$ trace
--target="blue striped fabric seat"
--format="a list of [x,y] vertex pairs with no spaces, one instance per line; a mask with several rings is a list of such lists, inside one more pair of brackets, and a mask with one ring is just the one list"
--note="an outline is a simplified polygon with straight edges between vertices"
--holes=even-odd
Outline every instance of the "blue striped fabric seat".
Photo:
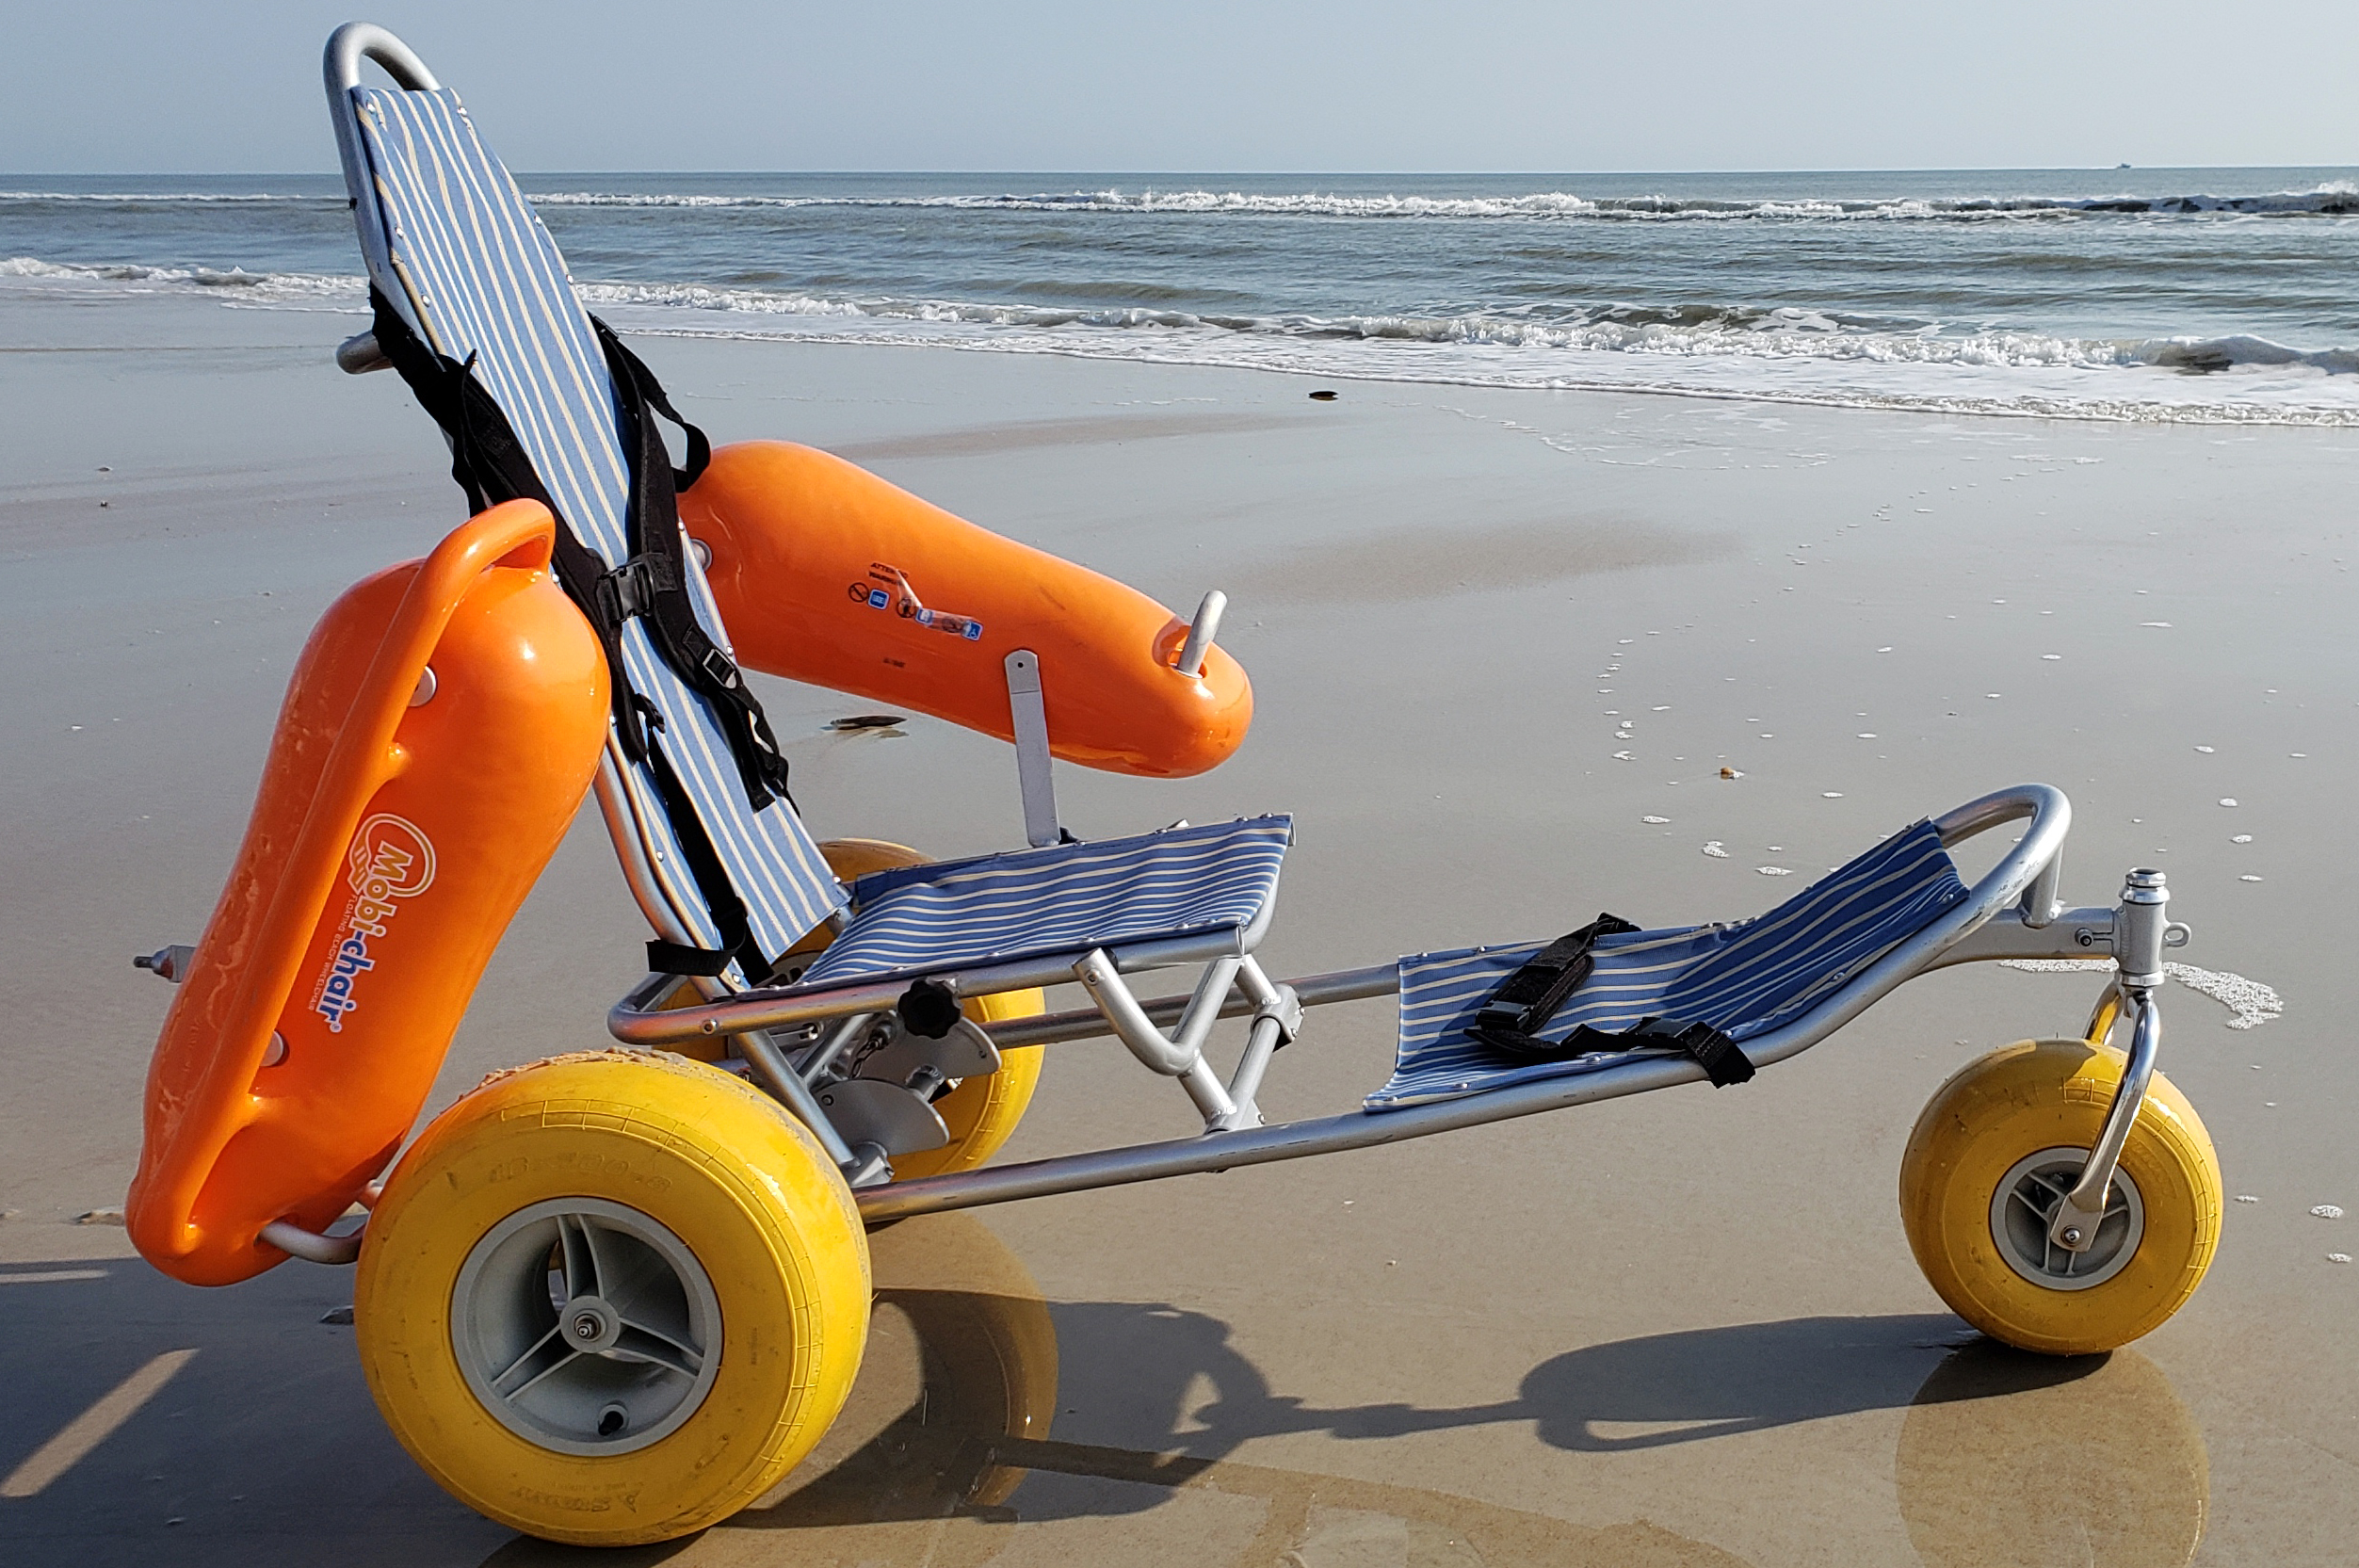
[[[1967,893],[1933,826],[1921,821],[1812,885],[1785,903],[1750,921],[1603,936],[1593,945],[1594,969],[1538,1034],[1558,1041],[1582,1024],[1608,1032],[1626,1028],[1648,1017],[1707,1024],[1740,1043],[1793,1021],[1834,995],[1858,973],[1965,897]],[[1383,1110],[1468,1095],[1555,1075],[1592,1071],[1649,1053],[1624,1051],[1541,1063],[1501,1052],[1465,1034],[1482,1005],[1542,945],[1430,953],[1401,960],[1398,1055],[1392,1077],[1365,1101],[1368,1110]]]
[[[455,93],[362,87],[351,89],[363,154],[383,222],[387,251],[415,320],[435,351],[466,362],[504,412],[569,527],[612,567],[630,558],[626,518],[629,477],[610,376],[557,248],[498,159],[480,140]],[[638,620],[622,632],[622,661],[630,687],[658,708],[665,725],[657,738],[747,907],[751,934],[766,955],[779,955],[842,906],[846,897],[804,828],[785,802],[752,810],[725,735],[703,699],[675,677]],[[717,643],[730,646],[695,553],[685,559],[695,610]],[[716,946],[721,935],[698,897],[670,899],[694,943]],[[657,812],[649,824],[659,864],[679,874],[687,867],[671,826]],[[642,778],[641,798],[656,799],[652,779]]]
[[973,860],[887,870],[863,878],[853,885],[854,917],[801,979],[802,989],[987,963],[1085,952],[1092,948],[1250,926],[1273,896],[1292,829],[1290,816],[1275,816],[1171,830],[1118,840],[1061,845]]

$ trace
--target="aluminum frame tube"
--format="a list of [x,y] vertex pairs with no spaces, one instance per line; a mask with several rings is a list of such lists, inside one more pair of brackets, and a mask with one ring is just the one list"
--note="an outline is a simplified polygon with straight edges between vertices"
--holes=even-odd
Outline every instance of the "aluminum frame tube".
[[[911,972],[837,986],[751,990],[701,1007],[650,1012],[634,1000],[645,987],[636,988],[608,1011],[608,1030],[617,1039],[629,1044],[660,1045],[750,1029],[812,1023],[854,1012],[890,1010],[915,978],[927,978],[946,985],[959,996],[974,996],[1072,982],[1074,957],[1068,954],[929,974]],[[1250,950],[1257,930],[1250,927],[1127,945],[1106,952],[1120,973],[1203,962]]]
[[1586,1075],[1524,1085],[1474,1096],[1380,1113],[1361,1112],[1071,1156],[892,1184],[854,1194],[864,1220],[872,1225],[922,1214],[1267,1163],[1397,1142],[1704,1079],[1704,1069],[1684,1056],[1629,1062]]
[[1223,1127],[1233,1121],[1237,1107],[1216,1072],[1200,1055],[1178,1080],[1200,1114],[1208,1131]]
[[1235,982],[1242,959],[1225,956],[1208,962],[1183,1012],[1176,1038],[1166,1037],[1150,1020],[1103,950],[1096,948],[1072,964],[1071,975],[1084,987],[1119,1039],[1151,1070],[1169,1076],[1185,1076],[1202,1060],[1202,1044]]
[[350,1233],[342,1235],[323,1235],[303,1229],[283,1219],[264,1224],[257,1238],[297,1258],[329,1266],[345,1266],[355,1263],[361,1250],[365,1224]]
[[[1105,1018],[1092,1008],[1003,1021],[984,1026],[999,1049],[1073,1042],[1105,1036],[1113,1032]],[[1294,991],[1304,1008],[1396,994],[1399,987],[1398,962],[1295,978],[1282,983]],[[1175,995],[1143,1001],[1139,1005],[1156,1026],[1169,1026],[1181,1017],[1191,997]],[[1248,1016],[1258,1005],[1249,996],[1234,994],[1223,1002],[1220,1017]]]
[[750,1066],[760,1075],[766,1088],[813,1133],[826,1154],[848,1178],[859,1160],[818,1103],[812,1090],[764,1030],[746,1030],[734,1037]]
[[1217,637],[1219,624],[1228,602],[1224,591],[1216,589],[1206,591],[1189,626],[1175,667],[1180,674],[1193,678],[1201,675],[1204,662]]
[[[897,1183],[856,1194],[864,1219],[875,1224],[920,1214],[1260,1164],[1396,1142],[1706,1079],[1704,1067],[1685,1056],[1664,1056],[1415,1107],[1338,1116],[1070,1156]],[[2036,784],[1993,793],[1934,820],[1946,846],[2028,816],[2033,820],[2019,843],[1950,911],[1866,969],[1818,1008],[1741,1046],[1757,1068],[1785,1059],[1827,1037],[2021,897],[2056,853],[2069,829],[2070,805],[2060,791]]]
[[416,54],[391,32],[376,24],[354,22],[336,27],[323,52],[323,78],[347,194],[354,212],[358,240],[370,279],[393,308],[426,343],[434,342],[416,316],[391,260],[374,183],[368,172],[350,91],[360,85],[360,62],[364,57],[375,59],[404,89],[440,91],[439,83]]

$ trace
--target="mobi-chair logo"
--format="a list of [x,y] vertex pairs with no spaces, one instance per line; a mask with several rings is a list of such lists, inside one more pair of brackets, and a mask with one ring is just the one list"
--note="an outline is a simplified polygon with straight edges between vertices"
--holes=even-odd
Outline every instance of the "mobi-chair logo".
[[384,937],[402,902],[425,892],[434,880],[436,862],[432,843],[419,828],[399,816],[380,813],[363,820],[347,852],[350,897],[339,925],[344,932],[312,1003],[331,1032],[340,1032],[345,1016],[357,1008],[359,978],[376,966],[370,951],[371,939]]

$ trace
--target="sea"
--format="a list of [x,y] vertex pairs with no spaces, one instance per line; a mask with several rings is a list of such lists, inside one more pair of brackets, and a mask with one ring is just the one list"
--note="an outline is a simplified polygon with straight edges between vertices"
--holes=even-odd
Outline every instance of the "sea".
[[[2359,425],[2359,169],[2119,169],[2099,170],[1523,175],[560,173],[521,177],[592,310],[633,331],[1235,366],[1338,380],[1612,391],[1964,413],[2225,424]],[[358,311],[365,292],[341,185],[333,176],[0,176],[0,296],[67,295],[86,302],[175,292],[238,309]]]

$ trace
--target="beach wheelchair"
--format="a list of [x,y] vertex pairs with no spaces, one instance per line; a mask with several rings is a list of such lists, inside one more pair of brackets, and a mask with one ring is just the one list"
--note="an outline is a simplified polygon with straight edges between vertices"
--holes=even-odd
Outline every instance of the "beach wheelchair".
[[[2160,872],[2131,871],[2116,904],[2073,909],[2058,897],[2070,805],[2046,785],[2008,787],[1909,827],[1759,916],[1650,930],[1604,915],[1552,942],[1425,953],[1355,970],[1277,980],[1258,963],[1293,826],[1277,814],[1078,842],[1057,820],[1051,758],[1148,776],[1200,773],[1234,752],[1251,720],[1251,686],[1218,642],[1219,593],[1185,621],[1119,583],[983,531],[824,453],[767,442],[711,451],[632,351],[583,311],[548,234],[452,94],[390,33],[355,23],[330,40],[326,80],[375,315],[336,355],[354,373],[393,368],[442,428],[473,514],[428,555],[365,578],[325,613],[293,674],[246,840],[202,938],[139,961],[180,984],[154,1057],[128,1226],[144,1256],[185,1282],[229,1285],[293,1258],[358,1266],[353,1316],[364,1375],[395,1435],[453,1496],[521,1531],[586,1544],[658,1542],[719,1521],[774,1486],[828,1431],[860,1366],[872,1300],[865,1231],[917,1215],[1379,1145],[1682,1084],[1737,1085],[1823,1039],[1911,977],[1970,960],[2111,960],[2085,1027],[1994,1051],[1950,1078],[1920,1116],[1901,1161],[1901,1218],[1927,1279],[1965,1321],[2010,1345],[2066,1355],[2120,1347],[2169,1318],[2203,1279],[2221,1230],[2221,1172],[2200,1118],[2156,1067],[2165,949],[2185,945]],[[814,840],[746,669],[792,677],[962,723],[1013,744],[1028,847],[944,865],[876,840]],[[460,1018],[502,932],[589,793],[652,930],[648,976],[611,1010],[615,1044],[498,1072],[410,1137]],[[1108,1035],[1188,1098],[1189,1136],[994,1166],[1057,1045]],[[1399,1050],[1391,1078],[1342,1115],[1268,1125],[1258,1107],[1263,1078],[1317,1006],[1398,994]],[[2006,827],[2021,836],[1969,886],[1949,851]],[[1210,1046],[1221,1020],[1244,1021],[1225,1073]],[[1072,983],[1090,1006],[1044,1012],[1043,988]],[[1193,973],[1167,994],[1140,995],[1138,976]]]

